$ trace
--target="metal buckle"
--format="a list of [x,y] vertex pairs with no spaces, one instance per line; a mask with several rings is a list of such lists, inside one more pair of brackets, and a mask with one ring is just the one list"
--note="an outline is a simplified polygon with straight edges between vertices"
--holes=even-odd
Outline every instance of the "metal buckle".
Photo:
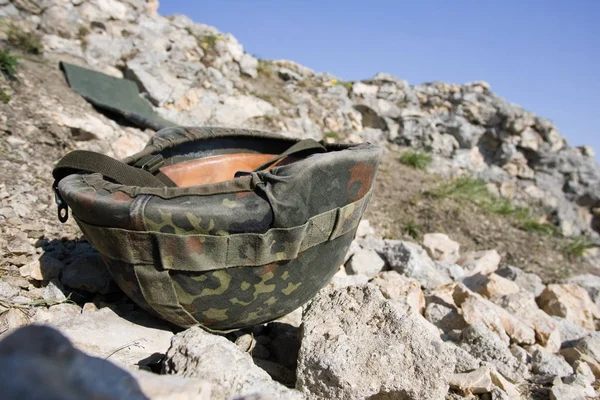
[[58,189],[58,182],[55,181],[53,185],[53,189],[55,197],[55,201],[58,207],[57,215],[60,222],[63,223],[67,222],[69,215],[68,210],[68,206],[64,201],[61,196]]
[[164,163],[164,157],[160,154],[155,154],[146,159],[146,157],[138,161],[135,166],[141,168],[139,169],[145,170],[151,173],[156,172]]

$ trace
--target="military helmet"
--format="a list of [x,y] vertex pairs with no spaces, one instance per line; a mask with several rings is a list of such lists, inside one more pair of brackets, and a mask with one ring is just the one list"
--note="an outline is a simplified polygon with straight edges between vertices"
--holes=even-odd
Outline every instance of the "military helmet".
[[53,171],[60,221],[66,221],[69,208],[86,238],[99,251],[116,283],[130,298],[147,311],[182,327],[197,325],[219,330],[245,327],[275,319],[292,311],[313,297],[331,278],[341,265],[369,200],[382,149],[370,144],[329,144],[312,140],[298,140],[274,134],[240,129],[172,127],[159,131],[142,151],[121,161],[94,152],[75,150],[61,159]]

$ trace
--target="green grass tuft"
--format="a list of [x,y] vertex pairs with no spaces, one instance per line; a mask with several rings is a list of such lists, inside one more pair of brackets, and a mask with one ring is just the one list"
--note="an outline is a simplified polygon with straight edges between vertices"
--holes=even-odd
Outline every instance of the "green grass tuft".
[[19,49],[27,53],[34,54],[38,55],[43,53],[43,47],[41,37],[37,34],[33,32],[24,31],[15,25],[8,25],[7,35],[7,39],[10,45]]
[[271,64],[268,60],[258,59],[257,73],[262,76],[264,76],[268,78],[272,78],[274,74],[274,72]]
[[82,49],[85,51],[87,49],[88,43],[87,37],[91,32],[91,31],[87,26],[83,25],[81,25],[78,30],[77,37],[80,40]]
[[17,57],[10,54],[9,50],[1,49],[0,52],[0,72],[8,78],[15,78],[16,72],[19,62]]
[[401,155],[399,160],[402,164],[410,166],[416,169],[422,170],[426,170],[431,163],[432,159],[431,155],[426,153],[411,151],[407,151]]
[[435,198],[445,198],[449,197],[463,199],[469,199],[475,201],[488,200],[492,195],[488,191],[486,183],[480,179],[468,177],[459,177],[446,184],[444,184],[435,189],[428,191],[427,194]]
[[414,239],[418,238],[421,232],[421,228],[418,223],[417,224],[413,219],[406,221],[403,226],[403,232],[408,235]]
[[580,236],[573,239],[563,248],[563,252],[566,256],[571,258],[576,257],[582,257],[587,249],[592,248],[596,246],[594,242],[593,242],[588,238],[584,236]]
[[206,47],[214,48],[218,40],[222,40],[222,36],[212,34],[208,34],[201,37],[200,40],[203,46]]
[[521,207],[514,204],[511,200],[490,194],[490,198],[485,201],[484,206],[486,210],[492,213],[505,216],[510,215],[515,217],[521,221],[529,221],[531,217],[531,212],[529,208],[525,207]]
[[252,94],[253,96],[272,104],[273,104],[273,96],[270,96],[272,95],[266,93],[252,92]]
[[545,223],[541,223],[534,220],[526,220],[521,223],[520,228],[527,232],[533,232],[543,236],[558,236],[559,234],[557,227],[551,224]]
[[11,101],[11,96],[2,88],[0,86],[0,102],[6,104]]
[[353,84],[352,82],[334,79],[331,83],[335,86],[344,86],[349,92],[352,88]]
[[330,131],[325,134],[326,139],[327,138],[337,139],[339,138],[339,134],[337,132],[333,131]]
[[555,225],[548,223],[541,223],[536,220],[529,208],[515,205],[511,200],[497,196],[489,192],[487,185],[483,180],[467,177],[461,177],[427,192],[425,194],[437,199],[448,198],[463,201],[470,201],[477,204],[487,211],[494,214],[513,217],[517,226],[524,231],[536,233],[543,236],[560,236],[560,232]]

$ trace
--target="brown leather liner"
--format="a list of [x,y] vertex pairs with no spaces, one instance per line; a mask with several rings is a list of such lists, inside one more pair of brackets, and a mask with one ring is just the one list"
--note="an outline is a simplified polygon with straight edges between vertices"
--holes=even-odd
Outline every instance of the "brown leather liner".
[[161,168],[160,171],[166,175],[180,187],[187,187],[221,182],[233,179],[236,172],[241,171],[251,171],[263,164],[278,156],[271,154],[238,153],[211,157],[179,163]]

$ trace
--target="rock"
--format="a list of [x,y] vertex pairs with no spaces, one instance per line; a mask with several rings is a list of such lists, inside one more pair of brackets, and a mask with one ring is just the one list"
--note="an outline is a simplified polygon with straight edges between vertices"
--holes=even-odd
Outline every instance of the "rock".
[[467,324],[454,301],[453,296],[454,291],[457,284],[456,283],[441,286],[430,292],[426,299],[427,304],[424,313],[426,319],[446,333],[455,330],[461,330],[467,326]]
[[457,263],[463,267],[467,276],[471,276],[477,274],[487,275],[497,270],[500,262],[500,256],[496,250],[489,250],[485,251],[479,251],[466,253],[458,259]]
[[26,238],[14,236],[7,239],[6,249],[9,254],[17,255],[32,254],[34,251],[34,249]]
[[456,307],[448,306],[442,303],[430,302],[427,305],[424,311],[424,317],[431,323],[446,333],[456,330],[462,330],[467,324],[462,316],[458,311]]
[[272,60],[269,62],[276,66],[289,69],[294,72],[298,74],[303,78],[314,75],[316,72],[307,67],[290,60]]
[[405,89],[409,87],[409,85],[407,81],[399,78],[391,74],[387,73],[379,72],[370,80],[375,81],[376,81],[392,83],[398,89]]
[[75,347],[91,355],[107,359],[120,365],[136,369],[144,365],[144,360],[156,353],[165,353],[169,347],[170,341],[173,336],[172,332],[161,322],[141,313],[133,313],[125,314],[122,318],[109,308],[104,308],[96,312],[79,314],[75,316],[68,316],[62,319],[52,320],[50,324],[71,340]]
[[534,151],[534,152],[539,150],[539,148],[543,142],[541,135],[531,128],[527,128],[524,132],[521,133],[521,139],[519,145],[520,147]]
[[159,60],[154,60],[147,62],[143,59],[134,58],[133,60],[127,62],[127,68],[125,71],[125,77],[136,82],[142,91],[147,93],[149,99],[154,105],[158,106],[170,101],[175,101],[183,96],[186,91],[186,87],[174,76],[158,64]]
[[268,374],[254,364],[251,357],[225,338],[208,333],[198,327],[193,327],[176,335],[172,340],[164,362],[164,374],[175,374],[190,378],[200,378],[209,382],[212,386],[211,398],[218,399],[225,399],[235,396],[246,395],[254,393],[261,393],[279,398],[299,399],[303,397],[300,394],[272,380]]
[[517,343],[524,344],[531,344],[535,343],[535,333],[532,328],[502,308],[467,289],[464,285],[459,284],[454,288],[453,297],[455,303],[461,310],[462,315],[468,325],[472,325],[478,322],[482,322],[504,342],[508,345],[511,340]]
[[278,75],[282,80],[287,81],[300,81],[304,78],[301,75],[295,72],[288,68],[282,67],[278,69]]
[[471,394],[469,395],[460,393],[460,392],[451,390],[447,393],[445,397],[445,400],[466,400],[464,399],[471,400],[479,400],[479,397]]
[[563,283],[569,283],[578,285],[584,288],[588,293],[590,297],[595,303],[596,305],[600,307],[600,277],[596,275],[590,274],[584,274],[582,275],[578,275],[564,280]]
[[385,298],[391,300],[400,305],[404,309],[410,312],[422,313],[425,306],[425,298],[418,281],[404,277],[395,271],[385,271],[380,273],[370,282],[379,288]]
[[253,336],[254,335],[249,334],[245,334],[235,339],[235,344],[244,352],[252,354],[252,351],[256,345],[256,341]]
[[[349,248],[345,255],[343,264],[345,265],[350,259],[354,254],[364,248],[364,247],[359,244],[357,240],[353,240],[351,243]],[[344,273],[346,273],[345,269],[343,269]]]
[[15,276],[5,275],[0,278],[0,280],[5,282],[12,286],[12,287],[24,289],[29,289],[31,285],[30,284],[27,280],[19,276]]
[[214,117],[214,122],[222,126],[241,126],[249,119],[267,115],[271,115],[275,114],[277,110],[269,103],[251,96],[236,96],[234,97],[227,97],[219,107],[215,110]]
[[532,273],[527,273],[519,268],[511,266],[504,266],[496,271],[496,274],[500,276],[508,279],[515,282],[520,288],[526,291],[533,293],[536,297],[540,295],[545,288],[541,278],[537,275]]
[[529,372],[526,365],[515,358],[505,344],[492,332],[487,327],[481,323],[477,323],[468,327],[463,330],[461,340],[459,346],[465,350],[473,356],[483,361],[488,362],[494,366],[504,377],[514,383],[520,382],[528,378]]
[[21,276],[31,278],[38,281],[51,280],[59,277],[64,267],[64,263],[58,259],[43,254],[39,259],[33,261],[23,266],[19,270]]
[[19,10],[12,4],[5,4],[7,5],[2,4],[0,7],[0,17],[14,17],[19,15]]
[[63,319],[67,319],[72,318],[82,313],[82,309],[78,306],[74,304],[64,303],[60,304],[54,305],[46,309],[42,308],[38,308],[33,318],[33,322],[40,323],[49,323],[53,321],[57,321]]
[[244,53],[239,62],[240,70],[243,74],[247,75],[255,79],[258,75],[257,70],[258,64],[258,60],[254,57],[247,53]]
[[84,313],[94,312],[99,310],[99,307],[94,303],[88,302],[83,305],[81,312]]
[[562,342],[561,346],[565,347],[566,344],[568,346],[569,342],[573,342],[587,335],[589,331],[582,327],[566,319],[561,317],[553,316],[553,320],[557,323],[561,338]]
[[123,20],[127,19],[129,11],[126,6],[126,5],[116,0],[105,0],[101,1],[97,1],[93,2],[94,6],[98,8],[100,12],[100,15],[116,20]]
[[[404,312],[395,304],[386,300],[378,289],[370,285],[335,290],[325,289],[319,293],[307,307],[303,319],[302,338],[297,371],[297,387],[312,398],[355,399],[382,397],[389,398],[397,397],[427,399],[442,399],[448,389],[448,383],[454,369],[455,361],[452,354],[421,316]],[[402,371],[401,375],[393,371]]]
[[495,369],[491,369],[490,374],[491,378],[496,387],[495,389],[501,389],[502,393],[497,393],[499,391],[493,389],[492,394],[496,393],[496,395],[503,396],[503,394],[506,394],[506,398],[511,399],[522,399],[519,390],[512,383],[507,380],[499,373]]
[[105,140],[109,141],[115,138],[115,128],[110,124],[106,118],[102,118],[89,114],[85,114],[74,117],[58,112],[54,112],[53,117],[57,124],[69,128],[75,140],[80,141],[88,141],[96,139]]
[[[489,394],[488,394],[481,397],[487,400],[511,400],[511,399],[506,392],[501,389],[497,387],[493,387]],[[515,398],[516,399],[520,399],[521,397],[520,396]]]
[[552,352],[557,352],[560,348],[563,340],[558,322],[539,308],[536,303],[533,293],[527,292],[520,292],[504,296],[495,302],[535,330],[536,338],[538,342]]
[[485,132],[485,128],[482,126],[474,125],[468,122],[465,118],[458,116],[453,116],[452,120],[449,122],[448,133],[456,139],[461,148],[466,149],[470,149],[474,147]]
[[10,299],[18,295],[19,295],[20,289],[11,285],[7,282],[0,280],[0,298]]
[[561,355],[572,365],[578,361],[586,362],[592,370],[596,378],[600,379],[600,332],[594,332],[574,342],[570,343],[566,347],[561,350]]
[[386,240],[383,255],[386,261],[392,269],[405,276],[418,280],[422,286],[428,289],[432,289],[437,286],[451,282],[450,277],[442,275],[434,263],[424,250],[418,245],[413,243],[395,240]]
[[150,399],[163,400],[213,400],[211,393],[212,389],[212,385],[205,380],[193,379],[172,375],[158,375],[143,370],[131,372],[135,378],[145,396]]
[[595,152],[592,147],[587,145],[582,145],[584,146],[578,146],[577,148],[581,153],[582,155],[586,157],[593,158],[595,157]]
[[268,373],[273,380],[278,382],[288,387],[293,387],[295,384],[296,378],[295,374],[293,370],[282,365],[278,363],[264,359],[260,359],[254,358],[254,363],[259,367]]
[[64,289],[61,283],[56,279],[52,279],[44,289],[43,295],[43,299],[49,304],[61,302],[65,301],[67,298],[64,292]]
[[579,349],[572,347],[561,349],[560,354],[573,366],[578,362],[585,362],[590,368],[596,379],[600,379],[600,363],[596,361],[593,357],[585,353]]
[[600,332],[596,331],[591,333],[584,337],[574,343],[573,347],[579,350],[584,354],[588,355],[600,363]]
[[[57,399],[94,398],[119,398],[144,399],[145,397],[133,377],[110,362],[87,356],[73,348],[67,339],[51,328],[40,326],[28,326],[6,337],[0,344],[0,364],[3,370],[11,370],[12,374],[0,374],[0,386],[5,397],[10,398],[27,398],[32,399],[53,398]],[[35,385],[31,384],[31,377],[35,377]]]
[[0,332],[4,332],[4,328],[9,331],[28,325],[30,322],[30,320],[26,313],[22,310],[17,308],[11,308],[6,312],[0,315]]
[[480,394],[493,392],[494,388],[499,388],[503,392],[504,392],[508,399],[520,399],[520,394],[516,387],[505,379],[494,369],[486,365],[468,373],[454,374],[450,382],[451,387],[466,393]]
[[460,256],[459,252],[460,244],[450,239],[446,234],[440,233],[429,233],[424,235],[423,240],[423,245],[428,251],[430,255],[434,260],[447,261],[453,263],[457,261]]
[[376,96],[379,89],[378,86],[365,84],[361,82],[357,82],[352,85],[352,93],[358,96],[367,97]]
[[276,322],[279,322],[290,325],[290,326],[299,327],[301,324],[303,308],[299,307],[290,313],[284,316],[277,319]]
[[448,348],[455,354],[456,362],[454,372],[455,374],[460,373],[464,373],[472,371],[480,367],[481,363],[480,361],[471,355],[465,350],[454,343],[450,341],[446,341],[445,343]]
[[341,268],[332,278],[328,285],[329,286],[335,289],[337,289],[349,286],[354,286],[367,284],[369,280],[368,276],[362,275],[347,275],[345,268]]
[[490,374],[490,367],[484,366],[470,372],[454,374],[450,380],[450,387],[464,392],[478,394],[490,392],[494,386]]
[[531,359],[531,357],[527,351],[520,346],[518,345],[511,345],[510,347],[510,351],[513,356],[518,360],[523,363],[530,363]]
[[577,324],[588,330],[595,330],[596,325],[595,320],[600,318],[600,312],[585,289],[575,284],[550,284],[542,293],[538,299],[538,303],[541,309],[551,315],[559,316]]
[[585,362],[580,360],[576,360],[573,364],[573,369],[575,373],[575,374],[584,375],[588,381],[590,383],[594,383],[596,379],[592,370],[589,364]]
[[372,236],[376,233],[374,229],[370,224],[368,220],[362,219],[359,223],[356,234],[356,238],[364,238],[368,236]]
[[[24,296],[19,295],[12,298],[11,301],[12,303],[17,304],[26,305],[32,302],[30,297]],[[26,292],[27,294],[31,293],[31,291],[30,292]]]
[[459,281],[463,279],[465,275],[464,269],[460,266],[456,264],[446,261],[435,261],[435,265],[437,269],[442,275],[447,276],[453,281]]
[[61,280],[63,284],[74,289],[84,290],[90,293],[109,293],[112,289],[112,278],[106,266],[99,253],[93,252],[82,256],[78,258],[64,268]]
[[121,159],[134,154],[140,151],[144,148],[146,143],[148,142],[148,138],[141,134],[136,134],[130,130],[128,130],[121,133],[119,137],[111,143],[111,147],[117,158]]
[[374,250],[368,249],[361,249],[354,253],[354,254],[346,266],[346,270],[349,275],[364,275],[371,279],[381,271],[385,264],[384,260]]
[[230,399],[233,400],[278,400],[280,399],[269,395],[257,394],[250,394],[252,395],[236,396],[237,397]]
[[573,376],[564,378],[561,380],[557,379],[558,382],[554,384],[550,391],[550,395],[549,396],[550,400],[582,400],[588,398],[596,397],[596,392],[583,375],[573,375]]
[[206,381],[190,380],[182,377],[160,376],[141,371],[130,373],[103,359],[89,356],[74,348],[68,339],[50,327],[33,325],[22,328],[6,337],[0,343],[0,368],[4,371],[10,370],[12,374],[0,374],[0,386],[4,398],[42,399],[55,399],[74,400],[78,398],[95,399],[110,399],[125,398],[134,400],[141,399],[185,400],[190,399],[206,400],[210,399],[210,386]]
[[[359,248],[370,249],[374,250],[380,254],[382,253],[386,243],[384,240],[373,236],[366,236],[363,238],[358,237],[358,238],[352,242],[355,246],[359,246],[355,250],[355,252]],[[352,244],[351,247],[352,250]]]
[[553,354],[544,350],[538,349],[533,352],[531,361],[532,365],[532,372],[536,374],[563,377],[573,374],[573,369],[565,360],[562,356]]
[[520,289],[516,283],[500,276],[494,273],[488,275],[490,276],[478,274],[471,276],[463,280],[463,283],[470,289],[480,294],[489,299],[511,294],[518,293]]

